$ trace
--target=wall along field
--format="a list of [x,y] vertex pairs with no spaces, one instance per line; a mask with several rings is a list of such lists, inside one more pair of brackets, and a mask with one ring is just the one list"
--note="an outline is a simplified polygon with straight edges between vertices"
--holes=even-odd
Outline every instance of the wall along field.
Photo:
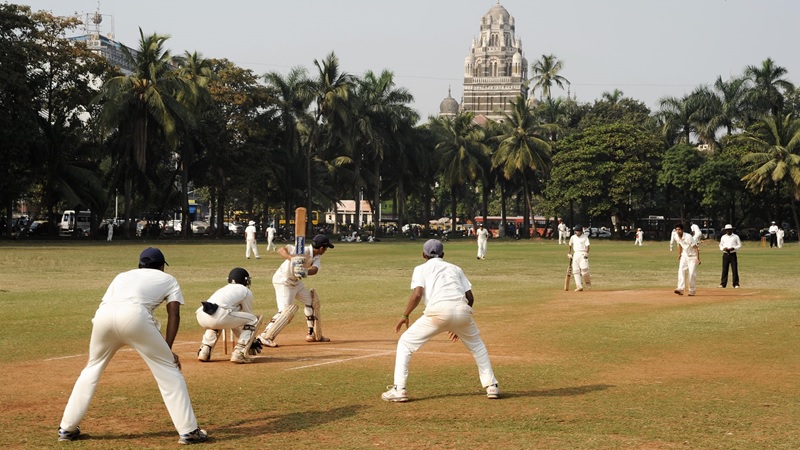
[[[422,241],[384,241],[376,243],[339,243],[323,257],[322,271],[305,282],[319,291],[328,343],[305,343],[306,323],[300,312],[278,337],[279,348],[264,350],[253,365],[231,365],[219,342],[209,363],[199,363],[195,357],[202,333],[194,317],[195,308],[225,282],[229,270],[240,265],[252,273],[256,312],[270,318],[276,307],[270,278],[280,261],[274,252],[262,252],[262,260],[244,259],[244,242],[202,243],[163,241],[96,243],[0,242],[0,302],[5,318],[0,340],[1,445],[8,448],[57,447],[56,431],[71,388],[86,361],[92,316],[108,284],[118,272],[135,268],[141,249],[152,244],[161,248],[184,292],[181,328],[173,350],[179,354],[200,425],[209,432],[211,448],[439,448],[716,449],[800,448],[800,348],[797,344],[800,327],[796,274],[800,246],[791,242],[778,251],[746,241],[739,257],[742,289],[718,289],[721,255],[714,241],[702,244],[696,297],[674,295],[678,252],[669,252],[667,243],[646,241],[643,247],[594,239],[590,256],[593,291],[579,293],[562,291],[567,250],[553,241],[489,241],[486,260],[476,260],[475,241],[455,240],[445,243],[445,259],[461,266],[474,285],[476,321],[489,351],[504,398],[487,400],[472,357],[460,343],[451,343],[441,334],[412,357],[406,405],[381,402],[380,395],[391,382],[397,336],[393,331],[408,298],[411,271],[421,260]],[[72,448],[174,448],[177,438],[151,374],[136,352],[123,348],[107,368],[81,429],[89,437],[68,444]],[[162,305],[156,314],[165,325],[166,314]]]

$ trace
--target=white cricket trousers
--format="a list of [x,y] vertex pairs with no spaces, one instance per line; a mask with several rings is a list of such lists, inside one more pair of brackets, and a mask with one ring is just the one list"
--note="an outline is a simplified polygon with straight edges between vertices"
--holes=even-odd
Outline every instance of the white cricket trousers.
[[486,387],[498,383],[494,375],[487,349],[482,340],[478,329],[472,317],[473,309],[463,301],[456,302],[444,302],[434,305],[434,310],[426,309],[425,313],[408,328],[401,336],[398,342],[394,375],[394,385],[400,387],[406,387],[408,375],[408,368],[412,354],[437,334],[448,331],[458,335],[460,340],[472,354],[478,367],[479,375],[482,386]]
[[64,412],[60,426],[63,430],[74,431],[85,416],[103,371],[118,350],[127,344],[133,347],[146,362],[157,382],[164,402],[178,434],[190,433],[198,428],[196,417],[193,410],[185,380],[181,372],[175,365],[172,352],[159,331],[157,321],[145,307],[140,305],[110,305],[106,304],[99,307],[93,320],[93,326],[89,349],[89,361],[77,380]]
[[477,257],[480,258],[485,258],[487,246],[487,240],[478,239],[477,242]]
[[[273,283],[276,295],[276,300],[278,311],[274,316],[260,336],[266,336],[268,331],[272,328],[274,322],[280,316],[282,311],[292,304],[295,299],[304,304],[304,313],[307,318],[314,315],[314,311],[312,305],[312,298],[309,290],[304,285],[302,281],[298,281],[296,285],[293,286],[281,283]],[[313,327],[313,321],[307,320],[307,326]]]
[[574,280],[578,289],[582,289],[584,287],[583,283],[585,277],[587,281],[587,287],[590,287],[589,278],[590,275],[589,270],[589,266],[588,253],[577,251],[573,253],[572,266],[572,271]]
[[690,295],[695,293],[696,270],[697,264],[697,257],[688,257],[684,255],[680,257],[678,276],[677,289],[682,291],[685,290],[686,284],[686,272],[688,272],[689,290]]
[[251,252],[252,251],[255,257],[258,258],[260,257],[258,252],[257,245],[257,241],[255,240],[246,240],[246,258],[250,258]]
[[199,325],[206,329],[202,339],[202,344],[214,347],[218,338],[217,330],[230,329],[234,336],[238,344],[247,345],[254,330],[243,330],[243,326],[248,324],[255,325],[259,318],[254,314],[242,311],[232,311],[223,307],[218,307],[214,314],[210,315],[204,312],[202,306],[196,310],[196,317]]

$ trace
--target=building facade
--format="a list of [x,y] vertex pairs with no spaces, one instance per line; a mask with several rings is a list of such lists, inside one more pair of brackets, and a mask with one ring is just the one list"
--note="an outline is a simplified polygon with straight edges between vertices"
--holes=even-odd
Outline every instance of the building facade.
[[481,115],[496,121],[502,121],[506,113],[511,110],[509,103],[527,91],[528,63],[523,53],[521,39],[515,36],[515,18],[498,2],[481,18],[480,35],[472,41],[471,50],[465,59],[464,68],[464,92],[460,110],[474,113],[476,117]]

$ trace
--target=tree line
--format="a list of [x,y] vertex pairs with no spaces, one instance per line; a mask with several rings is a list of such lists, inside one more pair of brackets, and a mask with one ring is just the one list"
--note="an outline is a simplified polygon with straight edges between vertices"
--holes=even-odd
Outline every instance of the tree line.
[[616,89],[589,103],[551,95],[570,83],[562,74],[565,62],[546,54],[532,64],[532,78],[503,119],[479,124],[470,112],[420,121],[410,91],[396,85],[392,71],[367,72],[360,76],[344,72],[334,52],[314,62],[311,71],[299,66],[285,73],[256,74],[225,59],[205,59],[195,51],[173,56],[167,48],[168,36],[141,32],[135,51],[122,48],[135,70],[127,75],[93,53],[82,42],[65,37],[81,24],[76,17],[59,17],[12,3],[0,5],[0,180],[0,196],[9,228],[14,205],[22,199],[50,220],[52,234],[59,210],[90,208],[98,221],[113,211],[115,196],[122,195],[127,237],[134,219],[169,219],[176,210],[183,213],[182,233],[189,232],[189,191],[208,202],[215,234],[221,236],[230,211],[241,211],[265,224],[276,216],[291,217],[297,205],[326,212],[342,199],[369,200],[377,224],[380,203],[389,199],[398,226],[449,216],[452,225],[486,215],[562,216],[593,223],[636,226],[638,219],[653,214],[679,218],[702,217],[743,227],[791,219],[798,229],[796,202],[800,195],[800,98],[785,69],[770,59],[744,68],[741,75],[698,87],[684,97],[664,97],[656,111]]

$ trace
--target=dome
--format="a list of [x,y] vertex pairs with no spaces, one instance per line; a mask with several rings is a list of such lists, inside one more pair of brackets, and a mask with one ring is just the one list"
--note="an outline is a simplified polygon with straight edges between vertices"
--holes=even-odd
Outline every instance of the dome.
[[522,57],[521,53],[517,52],[513,55],[512,59],[512,63],[515,64],[521,64],[522,62]]
[[450,91],[448,89],[448,97],[443,100],[440,104],[440,115],[457,115],[459,110],[459,105],[457,101],[451,97]]
[[510,19],[510,13],[501,5],[497,2],[484,16],[484,18],[489,18],[488,23],[509,23]]
[[470,64],[474,63],[475,59],[473,54],[471,53],[469,53],[465,58],[465,64]]

